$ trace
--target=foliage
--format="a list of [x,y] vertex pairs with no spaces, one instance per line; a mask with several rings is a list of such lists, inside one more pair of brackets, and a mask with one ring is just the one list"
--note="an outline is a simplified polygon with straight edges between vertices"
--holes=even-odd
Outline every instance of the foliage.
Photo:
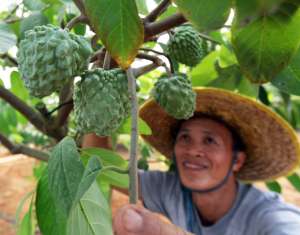
[[[137,119],[134,100],[140,105],[148,99],[153,88],[156,99],[164,101],[168,99],[176,103],[165,109],[174,111],[180,102],[185,102],[181,94],[187,86],[178,89],[181,79],[172,79],[179,74],[185,74],[191,82],[186,97],[192,99],[191,86],[210,86],[231,90],[255,98],[277,112],[296,129],[300,129],[300,67],[299,2],[291,0],[259,0],[255,1],[203,0],[144,0],[72,0],[24,0],[19,3],[11,2],[11,9],[0,13],[0,71],[8,71],[8,76],[3,72],[0,78],[0,141],[14,153],[26,150],[26,154],[38,158],[39,154],[50,155],[49,162],[34,170],[38,179],[37,188],[27,214],[20,220],[18,234],[32,234],[36,223],[43,234],[111,234],[111,214],[109,205],[111,185],[124,188],[129,186],[128,162],[114,151],[96,148],[80,149],[81,132],[97,132],[96,128],[101,126],[98,120],[107,121],[98,134],[111,136],[116,146],[128,146],[136,128],[140,134],[152,134],[150,129],[142,120]],[[200,42],[209,47],[206,53],[189,64],[176,59],[174,53],[168,53],[168,41],[183,23],[192,24],[196,48]],[[148,169],[148,162],[151,152],[151,147],[139,140],[140,153],[139,168]],[[163,82],[172,83],[171,90],[177,90],[176,94],[166,98],[167,91],[159,91]],[[37,89],[30,93],[25,86],[32,77],[38,79]],[[300,186],[298,173],[286,177],[299,192]],[[105,70],[116,71],[109,75],[109,82],[93,71]],[[266,184],[270,189],[278,192],[282,190],[279,182],[273,181]],[[128,94],[126,77],[131,71],[136,78],[136,82],[129,83],[131,90]],[[44,36],[40,29],[52,28],[53,39]],[[29,144],[42,147],[48,153],[30,150]],[[64,32],[59,41],[54,31]],[[158,79],[166,71],[170,78]],[[184,42],[179,52],[187,53]],[[129,69],[126,73],[116,68]],[[82,86],[91,80],[90,86]],[[35,76],[30,76],[36,68]]]

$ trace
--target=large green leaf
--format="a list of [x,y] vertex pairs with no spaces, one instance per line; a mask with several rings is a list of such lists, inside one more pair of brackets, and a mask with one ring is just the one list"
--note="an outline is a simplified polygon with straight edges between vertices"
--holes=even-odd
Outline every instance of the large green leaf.
[[80,159],[80,155],[77,151],[77,147],[75,141],[69,137],[65,137],[60,143],[56,145],[52,151],[49,161],[48,167],[49,169],[49,188],[54,201],[56,206],[61,209],[63,213],[68,214],[76,198],[77,193],[80,182],[84,173],[84,166]]
[[232,29],[232,40],[236,56],[243,72],[252,82],[261,83],[269,81],[277,75],[288,63],[299,47],[300,39],[300,31],[298,30],[300,27],[300,10],[291,5],[283,4],[277,12],[270,15],[264,15],[244,26],[236,22],[234,27]]
[[45,15],[40,12],[35,12],[30,15],[22,20],[20,26],[20,35],[21,39],[24,38],[24,35],[26,31],[32,29],[36,26],[44,25],[48,24],[48,19]]
[[67,217],[59,210],[56,207],[53,199],[49,190],[48,179],[48,168],[46,168],[42,176],[38,182],[37,188],[36,199],[35,206],[36,204],[36,214],[39,227],[43,235],[64,235],[66,229]]
[[230,11],[231,4],[231,0],[209,0],[211,1],[203,0],[173,0],[178,7],[180,12],[191,22],[192,22],[199,31],[218,28],[222,26],[228,18]]
[[133,61],[138,51],[138,49],[144,41],[144,29],[141,20],[138,15],[137,7],[134,0],[86,0],[85,2],[86,12],[97,34],[111,55],[123,69],[128,68]]
[[296,95],[300,95],[300,50],[298,50],[296,54],[293,58],[288,66],[283,70],[272,80],[272,84],[278,88],[282,91],[287,93]]
[[25,88],[23,80],[21,78],[20,73],[16,71],[12,71],[10,75],[11,89],[11,90],[15,95],[23,100],[25,100],[29,99],[29,93],[27,89]]
[[82,178],[80,184],[79,184],[77,193],[76,198],[73,203],[74,204],[79,200],[90,187],[94,181],[95,181],[98,174],[102,167],[100,162],[98,158],[95,156],[94,156],[90,158],[85,168],[85,170]]
[[83,196],[80,200],[76,207],[71,210],[70,216],[68,220],[67,229],[67,235],[96,235],[100,234],[107,235],[113,235],[112,229],[111,214],[109,205],[96,183],[95,182]]
[[6,53],[11,47],[15,46],[17,42],[17,38],[16,35],[15,35],[7,24],[3,22],[0,22],[0,54]]

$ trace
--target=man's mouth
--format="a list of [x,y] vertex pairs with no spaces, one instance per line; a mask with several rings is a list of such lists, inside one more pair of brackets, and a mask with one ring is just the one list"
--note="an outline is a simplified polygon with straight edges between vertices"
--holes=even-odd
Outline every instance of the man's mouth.
[[187,161],[185,161],[182,163],[184,167],[190,170],[205,170],[209,168],[208,164],[202,163],[198,163]]

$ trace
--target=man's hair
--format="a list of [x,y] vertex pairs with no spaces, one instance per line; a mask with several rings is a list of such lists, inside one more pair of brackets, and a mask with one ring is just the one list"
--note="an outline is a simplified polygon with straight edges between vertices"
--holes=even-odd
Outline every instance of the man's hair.
[[[214,121],[224,126],[228,129],[231,134],[233,146],[232,147],[233,151],[237,152],[246,150],[246,147],[242,139],[236,129],[230,125],[221,118],[220,117],[202,113],[195,113],[189,120],[192,119],[209,119]],[[175,124],[171,129],[171,133],[173,138],[174,145],[179,131],[183,123],[184,122],[188,120],[186,120],[181,120]]]

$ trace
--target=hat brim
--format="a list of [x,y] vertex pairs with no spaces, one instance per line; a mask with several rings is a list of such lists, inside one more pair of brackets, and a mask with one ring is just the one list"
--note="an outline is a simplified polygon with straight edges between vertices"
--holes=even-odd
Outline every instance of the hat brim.
[[[295,132],[286,121],[267,107],[249,98],[232,92],[214,88],[193,88],[197,95],[195,112],[202,113],[219,117],[238,131],[246,146],[246,162],[236,176],[241,180],[246,181],[266,181],[273,180],[281,176],[290,174],[296,168],[300,162],[300,147],[297,136]],[[141,108],[139,114],[142,119],[149,125],[152,131],[152,135],[141,135],[144,139],[162,154],[171,159],[173,152],[173,139],[171,129],[179,121],[169,115],[152,99],[145,103]]]

